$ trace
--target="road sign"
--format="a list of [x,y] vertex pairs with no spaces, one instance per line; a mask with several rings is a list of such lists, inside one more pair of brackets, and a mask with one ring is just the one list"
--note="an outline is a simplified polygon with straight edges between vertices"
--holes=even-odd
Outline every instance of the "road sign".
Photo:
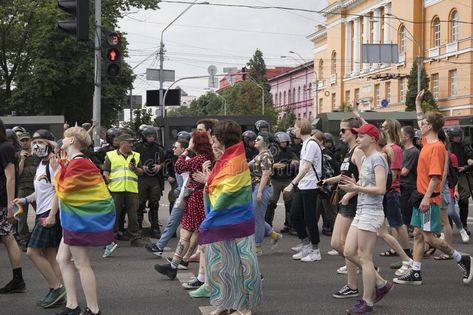
[[224,73],[236,73],[238,70],[238,68],[236,67],[224,67],[223,70]]
[[[169,89],[166,95],[165,104],[165,106],[179,106],[180,104],[181,93],[181,89]],[[146,106],[161,106],[160,102],[159,101],[159,90],[147,90],[147,95]],[[165,89],[162,94],[166,93]]]
[[216,66],[212,65],[211,64],[208,68],[208,73],[212,76],[216,75],[218,70]]
[[389,101],[387,99],[383,99],[381,102],[381,106],[385,108],[386,107],[389,105]]
[[[148,69],[150,68],[146,69],[146,80],[153,81],[161,81],[160,78],[160,70],[158,69]],[[164,70],[163,73],[163,82],[174,82],[175,80],[175,71],[173,70]]]

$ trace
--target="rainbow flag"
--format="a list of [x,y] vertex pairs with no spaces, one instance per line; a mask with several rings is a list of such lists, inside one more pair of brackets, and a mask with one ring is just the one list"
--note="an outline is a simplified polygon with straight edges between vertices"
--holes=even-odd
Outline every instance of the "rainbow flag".
[[15,203],[14,206],[14,218],[19,221],[20,220],[20,216],[24,213],[24,209],[22,204],[20,203]]
[[88,158],[79,158],[70,160],[67,164],[61,163],[61,168],[57,173],[55,179],[55,188],[59,200],[60,212],[60,218],[63,231],[64,242],[69,245],[76,246],[103,246],[111,243],[114,239],[113,229],[115,222],[115,208],[113,200],[110,194],[98,168]]
[[199,244],[206,244],[226,240],[245,237],[254,234],[255,226],[254,210],[252,204],[252,191],[251,178],[245,154],[243,141],[226,149],[221,157],[216,163],[209,177],[204,193],[204,198],[206,217],[199,229]]

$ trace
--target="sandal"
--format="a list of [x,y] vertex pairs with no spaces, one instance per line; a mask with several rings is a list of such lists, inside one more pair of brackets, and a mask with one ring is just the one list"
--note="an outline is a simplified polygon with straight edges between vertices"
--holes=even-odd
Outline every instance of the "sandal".
[[429,248],[428,249],[424,251],[424,258],[425,258],[432,256],[435,252],[436,250],[437,249],[429,245]]
[[391,257],[398,256],[398,254],[394,251],[391,249],[388,250],[384,252],[380,253],[380,256],[385,257]]
[[443,254],[435,257],[434,256],[434,260],[450,260],[454,258],[451,255]]

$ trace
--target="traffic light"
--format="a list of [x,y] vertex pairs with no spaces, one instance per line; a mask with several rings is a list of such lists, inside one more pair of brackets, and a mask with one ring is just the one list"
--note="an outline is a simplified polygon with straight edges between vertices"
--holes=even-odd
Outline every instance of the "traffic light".
[[76,17],[74,20],[62,20],[58,22],[58,27],[64,31],[70,34],[75,35],[78,41],[89,41],[89,0],[58,0],[58,7],[62,10]]
[[120,48],[121,40],[120,35],[116,32],[107,32],[105,37],[106,71],[107,76],[111,78],[116,77],[121,74],[121,61],[122,57]]

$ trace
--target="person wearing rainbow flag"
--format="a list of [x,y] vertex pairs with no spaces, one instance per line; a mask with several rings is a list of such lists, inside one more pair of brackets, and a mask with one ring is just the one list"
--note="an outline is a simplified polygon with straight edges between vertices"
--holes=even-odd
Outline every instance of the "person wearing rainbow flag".
[[261,275],[256,254],[255,234],[255,212],[252,201],[252,186],[249,168],[246,160],[244,144],[241,139],[241,127],[235,121],[222,121],[217,123],[213,136],[214,146],[224,147],[224,153],[216,162],[211,172],[204,190],[204,197],[206,217],[200,226],[198,241],[200,245],[206,245],[206,262],[207,284],[210,288],[210,303],[217,308],[210,315],[228,314],[241,315],[251,315],[252,309],[262,303],[262,290]]
[[[113,200],[101,175],[100,170],[80,152],[91,144],[91,138],[88,132],[80,127],[73,127],[66,130],[64,134],[61,159],[59,163],[60,167],[55,178],[55,188],[59,202],[61,223],[63,231],[63,237],[60,244],[57,258],[62,274],[67,296],[66,308],[57,315],[84,315],[101,314],[97,299],[96,279],[90,263],[88,248],[110,244],[114,240],[115,208]],[[87,307],[83,313],[78,304],[75,282],[75,269],[78,270],[86,299]]]

